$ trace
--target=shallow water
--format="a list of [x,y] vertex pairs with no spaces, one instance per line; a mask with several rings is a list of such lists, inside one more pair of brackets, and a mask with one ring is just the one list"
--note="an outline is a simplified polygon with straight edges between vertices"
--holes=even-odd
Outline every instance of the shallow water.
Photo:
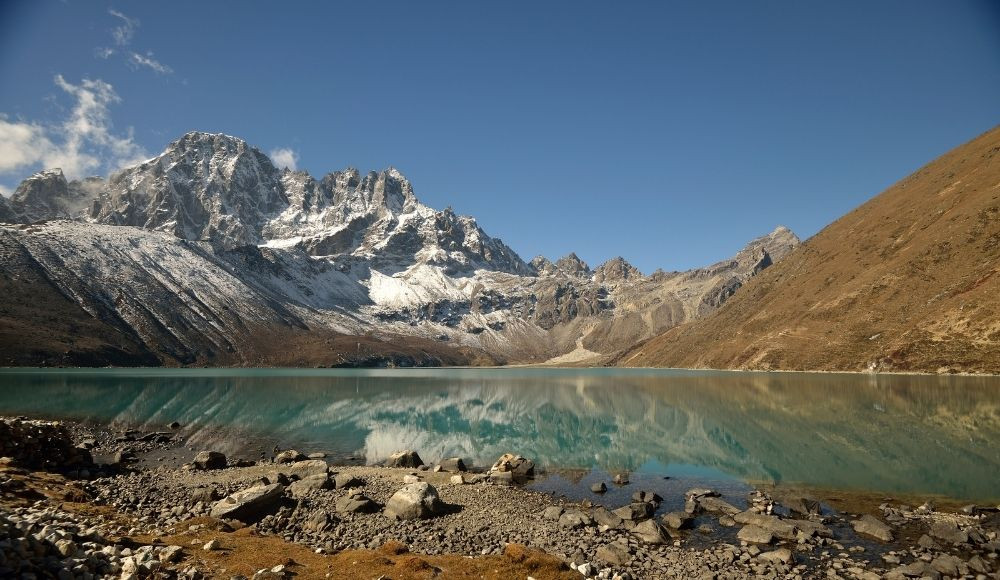
[[610,473],[627,470],[636,478],[650,480],[670,476],[677,486],[699,481],[738,487],[747,481],[904,494],[932,494],[977,501],[1000,500],[1000,378],[982,377],[716,372],[621,369],[456,369],[342,370],[177,369],[24,370],[0,370],[0,414],[69,418],[158,431],[178,420],[190,445],[254,457],[275,445],[328,452],[335,457],[358,456],[373,464],[398,449],[415,448],[426,461],[457,455],[476,465],[488,465],[507,450],[519,453],[560,474],[536,485],[556,491],[584,487]]

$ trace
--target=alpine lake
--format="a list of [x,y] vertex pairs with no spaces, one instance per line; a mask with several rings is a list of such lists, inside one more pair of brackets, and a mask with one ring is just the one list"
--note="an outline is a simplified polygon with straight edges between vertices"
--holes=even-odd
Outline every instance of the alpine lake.
[[541,472],[529,486],[539,490],[576,499],[593,498],[589,484],[605,480],[611,487],[601,503],[623,502],[632,489],[610,485],[614,475],[624,473],[644,488],[678,499],[689,487],[702,486],[738,493],[760,485],[816,490],[820,494],[857,493],[986,503],[1000,501],[1000,377],[739,372],[628,369],[502,368],[494,369],[380,369],[374,370],[200,369],[0,369],[0,415],[73,420],[124,430],[164,431],[175,420],[189,452],[208,449],[251,460],[271,456],[274,446],[328,454],[329,462],[376,464],[400,449],[415,449],[427,464],[456,455],[472,466],[486,468],[508,451],[533,459]]

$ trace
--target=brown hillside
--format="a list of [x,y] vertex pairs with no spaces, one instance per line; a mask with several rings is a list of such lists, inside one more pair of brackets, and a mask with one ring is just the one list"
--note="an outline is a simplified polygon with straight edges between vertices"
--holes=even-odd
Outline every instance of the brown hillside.
[[1000,130],[999,126],[935,160],[830,225],[740,289],[720,310],[705,318],[671,330],[626,352],[615,361],[622,366],[652,366],[805,370],[961,372],[1000,372],[1000,227]]

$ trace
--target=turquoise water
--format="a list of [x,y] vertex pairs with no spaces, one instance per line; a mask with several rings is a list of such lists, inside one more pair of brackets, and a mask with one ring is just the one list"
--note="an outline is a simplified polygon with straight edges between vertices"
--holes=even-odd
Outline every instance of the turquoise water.
[[649,477],[766,482],[899,493],[935,494],[980,501],[1000,499],[1000,379],[988,377],[963,377],[717,372],[617,369],[466,369],[330,370],[187,369],[0,370],[0,413],[80,419],[157,431],[174,420],[182,423],[190,445],[254,457],[274,444],[329,452],[335,457],[357,456],[376,463],[397,449],[415,448],[426,461],[457,455],[477,465],[488,465],[504,452],[513,451],[532,458],[551,471],[578,473],[577,480],[625,469]]

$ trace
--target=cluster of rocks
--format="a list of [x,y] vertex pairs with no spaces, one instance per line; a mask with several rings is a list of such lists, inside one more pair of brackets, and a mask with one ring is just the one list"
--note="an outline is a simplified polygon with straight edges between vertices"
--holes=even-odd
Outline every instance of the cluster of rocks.
[[0,419],[0,457],[10,457],[14,464],[19,466],[63,473],[73,470],[92,469],[94,465],[90,452],[83,446],[77,446],[70,431],[63,423],[57,422],[29,420],[21,418]]
[[156,575],[162,578],[201,579],[201,574],[194,567],[177,565],[182,555],[183,547],[162,545],[128,546],[108,539],[105,530],[113,526],[100,518],[79,516],[39,502],[31,506],[0,513],[0,578],[57,578],[61,580],[89,580],[99,578],[117,577],[128,580]]

